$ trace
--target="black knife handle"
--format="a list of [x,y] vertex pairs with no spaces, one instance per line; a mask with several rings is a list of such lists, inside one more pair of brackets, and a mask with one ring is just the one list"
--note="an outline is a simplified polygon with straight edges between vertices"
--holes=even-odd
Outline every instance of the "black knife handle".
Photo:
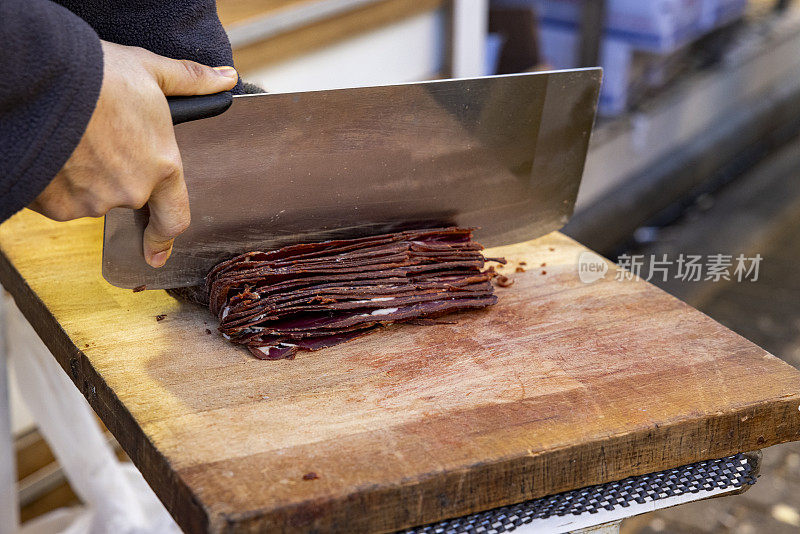
[[194,120],[212,117],[220,114],[224,112],[232,105],[233,97],[231,91],[227,91],[208,95],[184,96],[171,96],[167,98],[172,119],[174,125]]

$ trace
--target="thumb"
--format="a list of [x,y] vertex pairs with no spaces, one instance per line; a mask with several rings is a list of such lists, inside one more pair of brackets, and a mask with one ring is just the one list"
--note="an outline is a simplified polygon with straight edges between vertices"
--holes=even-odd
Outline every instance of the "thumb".
[[238,83],[238,74],[234,68],[229,66],[211,67],[188,60],[175,60],[153,54],[148,69],[155,78],[163,93],[168,96],[183,96],[209,94],[230,90]]

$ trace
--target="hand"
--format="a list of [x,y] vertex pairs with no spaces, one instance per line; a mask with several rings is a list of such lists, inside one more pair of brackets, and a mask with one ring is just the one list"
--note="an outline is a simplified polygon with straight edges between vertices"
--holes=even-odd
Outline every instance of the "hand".
[[64,221],[88,216],[99,217],[115,207],[138,209],[147,204],[151,216],[144,233],[143,248],[145,259],[152,267],[162,267],[170,255],[174,239],[187,228],[190,222],[190,211],[181,160],[165,95],[186,95],[209,94],[233,89],[239,77],[232,67],[211,68],[191,61],[169,59],[138,48],[119,45],[103,41],[104,76],[100,93],[94,112],[78,145],[62,169],[29,207],[53,220]]

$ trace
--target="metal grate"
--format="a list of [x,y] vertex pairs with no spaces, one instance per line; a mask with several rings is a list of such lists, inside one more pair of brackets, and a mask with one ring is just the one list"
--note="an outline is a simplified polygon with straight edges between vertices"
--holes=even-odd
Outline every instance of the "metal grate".
[[755,483],[755,469],[747,455],[738,454],[724,458],[699,462],[673,469],[571,491],[420,527],[405,530],[402,534],[499,534],[513,531],[518,527],[536,520],[553,516],[580,515],[585,513],[594,514],[601,510],[612,511],[619,507],[627,507],[634,503],[642,504],[664,498],[717,489],[736,488]]

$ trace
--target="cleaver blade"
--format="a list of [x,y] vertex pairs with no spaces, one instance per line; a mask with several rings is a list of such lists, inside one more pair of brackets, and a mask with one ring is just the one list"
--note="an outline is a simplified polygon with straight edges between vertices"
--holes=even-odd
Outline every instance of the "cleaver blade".
[[573,212],[595,115],[602,74],[599,67],[319,91],[234,96],[230,108],[218,115],[175,125],[175,133],[183,164],[193,220],[188,230],[176,239],[171,257],[163,268],[151,268],[144,259],[141,245],[147,211],[115,208],[105,216],[102,274],[111,284],[124,288],[166,289],[203,284],[205,275],[217,262],[248,251],[272,249],[295,243],[357,237],[406,229],[451,226],[477,227],[475,239],[488,247],[532,239],[561,228]]

